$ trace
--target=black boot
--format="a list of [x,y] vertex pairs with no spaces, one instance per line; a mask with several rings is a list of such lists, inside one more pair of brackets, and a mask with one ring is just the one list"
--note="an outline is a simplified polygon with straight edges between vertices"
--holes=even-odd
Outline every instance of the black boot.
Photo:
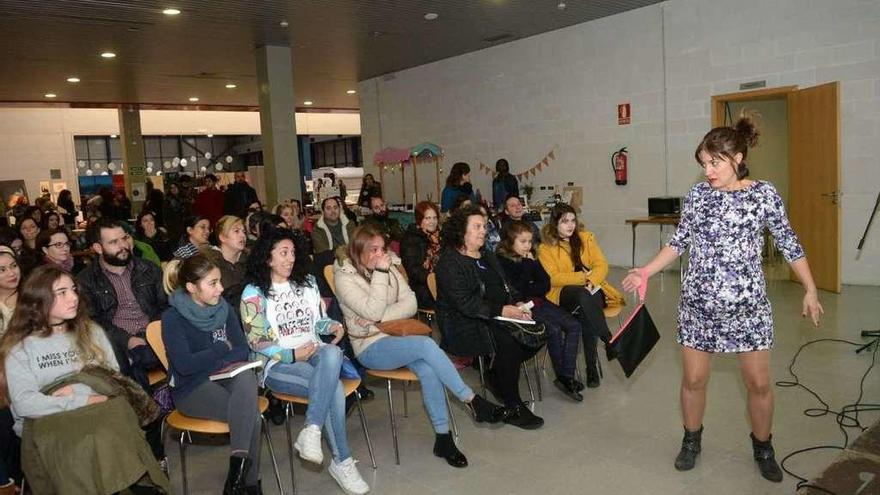
[[375,396],[374,392],[370,389],[366,387],[366,386],[363,382],[358,386],[357,391],[360,395],[361,400],[364,401],[372,400]]
[[490,402],[478,394],[475,394],[471,402],[467,404],[474,419],[477,423],[485,422],[492,423],[492,424],[500,422],[503,418],[504,414],[504,409],[503,407]]
[[263,493],[261,485],[261,480],[258,480],[257,484],[254,486],[250,486],[246,487],[246,491],[248,495],[263,495]]
[[504,422],[511,425],[524,429],[531,430],[540,428],[544,424],[544,420],[540,417],[533,414],[524,403],[520,403],[518,406],[507,408],[505,413]]
[[566,395],[573,400],[579,402],[583,401],[583,397],[578,387],[579,383],[572,378],[560,376],[554,380],[554,385]]
[[450,466],[460,468],[467,467],[468,463],[467,459],[463,453],[459,451],[455,444],[451,433],[436,434],[435,444],[433,450],[435,456],[444,458]]
[[701,437],[703,430],[702,424],[698,431],[689,431],[685,429],[680,451],[675,460],[675,468],[680,471],[686,471],[694,468],[697,457],[701,451]]
[[752,442],[754,457],[758,465],[761,475],[766,479],[773,482],[781,482],[783,479],[783,474],[775,459],[775,452],[772,443],[772,435],[765,441],[758,441],[752,432],[750,436]]
[[223,495],[248,495],[245,485],[245,478],[250,466],[250,459],[244,457],[232,456],[229,460],[229,469],[223,493]]
[[586,363],[586,384],[588,388],[597,388],[600,384],[600,377],[598,369],[597,338],[589,336],[587,336],[585,342],[584,354]]

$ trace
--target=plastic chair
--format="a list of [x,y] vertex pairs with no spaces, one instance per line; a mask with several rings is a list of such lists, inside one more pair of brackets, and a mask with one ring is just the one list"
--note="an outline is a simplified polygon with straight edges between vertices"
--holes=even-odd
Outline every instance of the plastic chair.
[[[186,470],[186,438],[192,444],[191,433],[212,434],[229,434],[229,428],[227,423],[219,421],[187,416],[174,409],[165,419],[164,424],[180,432],[179,441],[183,489],[185,495],[189,494]],[[161,332],[161,321],[154,321],[149,324],[146,331],[146,339],[164,367],[168,370],[168,363],[166,351]],[[273,467],[280,494],[284,494],[274,451],[265,418],[261,416],[268,409],[269,401],[264,397],[259,397],[259,407],[263,429],[273,466]]]
[[[285,421],[288,444],[288,449],[293,493],[296,494],[296,489],[294,473],[294,465],[293,438],[291,430],[291,418],[294,416],[293,411],[293,404],[299,404],[308,405],[308,398],[295,395],[285,394],[277,392],[270,393],[279,400],[285,403]],[[357,389],[361,382],[361,379],[342,379],[345,397],[354,394],[369,452],[373,469],[377,469],[377,465],[375,459],[371,440],[369,434],[366,419]]]

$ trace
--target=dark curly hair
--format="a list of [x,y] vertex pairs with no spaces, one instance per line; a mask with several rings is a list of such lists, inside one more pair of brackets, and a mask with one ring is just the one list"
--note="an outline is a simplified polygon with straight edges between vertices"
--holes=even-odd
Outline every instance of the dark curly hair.
[[306,251],[293,235],[289,229],[270,227],[261,233],[249,255],[247,262],[247,273],[245,283],[254,285],[260,289],[264,295],[269,296],[272,288],[270,261],[272,256],[272,251],[278,243],[284,240],[289,240],[294,244],[295,258],[293,269],[289,281],[301,286],[310,286],[308,266],[309,266],[309,259]]
[[[757,145],[759,133],[755,124],[750,117],[743,116],[731,127],[717,127],[708,132],[696,149],[694,155],[695,159],[700,167],[704,166],[700,157],[702,151],[714,158],[724,158],[734,165],[738,180],[749,176],[749,171],[746,160],[749,148],[753,148]],[[742,160],[737,167],[734,156],[738,153],[742,155]]]
[[474,216],[482,216],[482,212],[478,206],[472,205],[457,209],[446,221],[443,225],[441,233],[442,243],[444,247],[458,250],[464,246],[464,239],[467,227],[469,217]]

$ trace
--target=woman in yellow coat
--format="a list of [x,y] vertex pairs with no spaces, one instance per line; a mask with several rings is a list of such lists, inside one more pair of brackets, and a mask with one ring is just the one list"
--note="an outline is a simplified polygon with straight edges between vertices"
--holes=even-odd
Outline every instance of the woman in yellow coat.
[[598,244],[593,233],[585,230],[578,230],[578,221],[576,213],[570,205],[562,204],[553,209],[550,220],[541,231],[542,242],[538,248],[538,259],[551,279],[551,288],[547,295],[547,299],[577,316],[582,324],[587,374],[587,387],[594,388],[599,386],[597,343],[598,338],[607,343],[611,335],[604,316],[603,308],[625,305],[624,296],[606,280],[609,269],[607,261]]

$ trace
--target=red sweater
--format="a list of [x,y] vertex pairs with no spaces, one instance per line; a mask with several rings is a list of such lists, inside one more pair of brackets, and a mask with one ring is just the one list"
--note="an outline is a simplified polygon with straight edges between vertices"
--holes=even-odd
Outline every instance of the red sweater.
[[198,215],[206,217],[211,223],[212,227],[216,225],[217,221],[223,216],[224,206],[224,193],[217,189],[205,189],[198,194],[195,200],[194,207],[195,211]]

